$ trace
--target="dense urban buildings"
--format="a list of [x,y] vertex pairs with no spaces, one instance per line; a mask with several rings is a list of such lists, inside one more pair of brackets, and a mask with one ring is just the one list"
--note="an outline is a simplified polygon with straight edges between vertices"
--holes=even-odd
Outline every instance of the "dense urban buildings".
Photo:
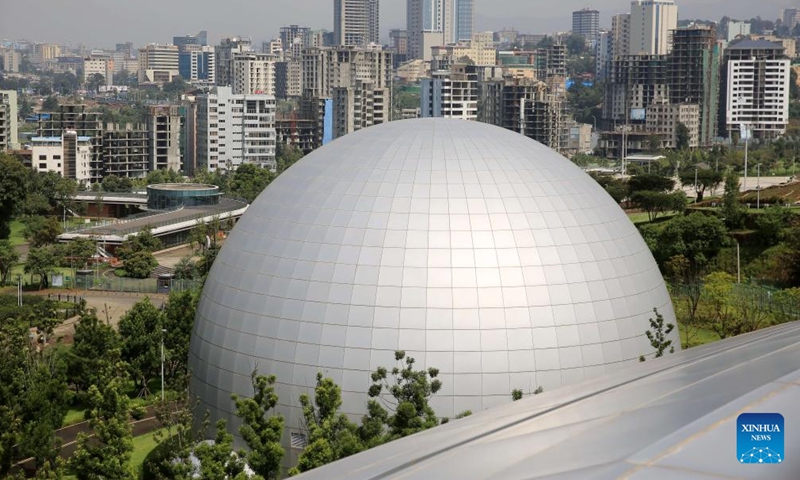
[[238,37],[222,38],[220,45],[215,46],[215,64],[216,70],[215,77],[216,85],[221,86],[228,86],[232,84],[233,68],[234,54],[252,52],[252,41],[250,38]]
[[140,84],[149,83],[162,84],[171,82],[176,77],[180,75],[180,70],[179,51],[177,46],[173,45],[167,45],[151,44],[138,50],[138,80]]
[[594,43],[598,36],[600,28],[600,12],[590,8],[585,8],[572,13],[572,33],[583,37],[588,42]]
[[380,44],[380,27],[379,0],[334,0],[334,44],[342,46],[366,46],[372,44]]

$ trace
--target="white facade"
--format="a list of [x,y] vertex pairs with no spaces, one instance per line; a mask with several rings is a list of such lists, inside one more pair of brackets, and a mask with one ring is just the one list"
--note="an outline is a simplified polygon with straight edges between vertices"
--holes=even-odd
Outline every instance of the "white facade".
[[198,104],[196,145],[198,167],[210,171],[220,169],[234,169],[243,164],[250,163],[266,168],[276,169],[275,150],[276,135],[275,122],[276,100],[274,96],[261,94],[249,94],[233,95],[231,87],[221,87],[214,88],[211,93],[197,97]]
[[157,83],[161,84],[170,82],[174,77],[179,76],[179,50],[177,46],[173,45],[166,45],[150,44],[143,48],[139,49],[138,62],[138,79],[139,83]]
[[332,97],[333,89],[339,87],[352,87],[357,80],[371,83],[377,88],[383,88],[390,87],[393,78],[392,53],[379,47],[372,48],[330,47],[306,49],[303,55],[303,83],[304,95],[308,97]]
[[264,53],[249,52],[234,54],[233,58],[232,90],[234,95],[253,94],[275,95],[275,65],[278,59],[275,55]]
[[35,171],[40,172],[54,171],[63,177],[87,181],[91,179],[91,170],[90,165],[92,154],[90,137],[78,137],[74,131],[65,131],[63,137],[35,137],[31,138],[32,152],[32,166]]
[[740,36],[745,37],[750,35],[751,31],[751,26],[750,22],[744,21],[730,20],[727,25],[726,41],[731,42]]
[[334,0],[334,44],[345,46],[365,46],[371,44],[380,44],[379,23],[379,0]]
[[106,86],[113,86],[113,76],[115,69],[115,63],[113,57],[92,56],[84,59],[84,77],[87,81],[90,79],[96,74],[103,76]]
[[629,54],[650,54],[661,55],[671,53],[671,31],[677,29],[678,13],[678,8],[673,0],[636,0],[631,3],[630,27]]
[[19,52],[12,48],[6,48],[0,47],[0,56],[3,60],[1,66],[3,71],[10,73],[17,73],[20,71],[21,55]]
[[737,129],[743,124],[747,125],[757,134],[784,134],[789,120],[790,72],[791,66],[789,58],[764,59],[750,58],[751,59],[729,60],[727,66],[726,122],[729,131]]
[[476,69],[472,66],[460,65],[454,65],[450,71],[432,73],[432,78],[422,78],[421,83],[421,117],[426,118],[430,117],[447,118],[478,121],[478,85]]

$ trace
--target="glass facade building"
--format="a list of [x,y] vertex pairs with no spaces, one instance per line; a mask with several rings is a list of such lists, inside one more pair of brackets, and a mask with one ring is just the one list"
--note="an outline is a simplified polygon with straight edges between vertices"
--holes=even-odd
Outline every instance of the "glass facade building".
[[219,187],[213,185],[191,184],[158,184],[147,186],[148,200],[147,207],[151,210],[165,210],[185,207],[215,205],[219,204]]

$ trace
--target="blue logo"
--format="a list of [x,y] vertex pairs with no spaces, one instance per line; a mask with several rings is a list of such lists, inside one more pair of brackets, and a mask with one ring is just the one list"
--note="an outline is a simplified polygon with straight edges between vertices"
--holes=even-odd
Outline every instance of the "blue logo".
[[740,415],[737,420],[737,458],[740,463],[747,464],[776,464],[784,462],[784,417],[776,413],[746,413]]

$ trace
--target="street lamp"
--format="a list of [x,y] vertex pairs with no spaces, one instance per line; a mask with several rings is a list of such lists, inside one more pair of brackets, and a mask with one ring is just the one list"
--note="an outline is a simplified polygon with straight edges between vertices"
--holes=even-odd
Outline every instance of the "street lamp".
[[698,183],[698,173],[699,167],[697,166],[696,165],[695,172],[694,186],[695,190],[695,199],[694,201],[695,205],[698,201],[699,197],[698,190],[699,192]]

